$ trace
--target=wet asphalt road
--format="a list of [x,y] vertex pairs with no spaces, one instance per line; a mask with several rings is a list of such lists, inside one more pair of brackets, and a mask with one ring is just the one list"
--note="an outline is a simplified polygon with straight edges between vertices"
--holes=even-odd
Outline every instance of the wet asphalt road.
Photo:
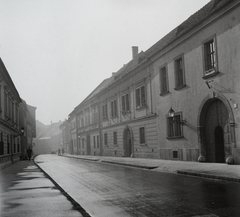
[[141,217],[145,216],[149,217],[164,216],[190,217],[201,216],[215,217],[219,216],[232,217],[240,217],[240,184],[236,183],[184,176],[159,172],[104,163],[73,159],[49,155],[38,158],[39,165],[48,173],[82,206],[92,216],[128,216]]
[[20,161],[0,171],[0,217],[68,217],[80,217],[82,216],[79,211],[75,210],[75,208],[70,201],[66,199],[66,198],[33,162],[25,161]]

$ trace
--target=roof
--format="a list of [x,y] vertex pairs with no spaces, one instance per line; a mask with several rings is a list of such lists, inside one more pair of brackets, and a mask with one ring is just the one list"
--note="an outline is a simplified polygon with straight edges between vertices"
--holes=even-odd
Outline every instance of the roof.
[[12,91],[14,95],[20,103],[21,101],[21,99],[19,94],[9,74],[1,58],[0,59],[0,73],[4,78],[5,82],[8,84],[8,88]]
[[46,125],[42,127],[42,131],[37,133],[39,133],[39,135],[37,135],[37,138],[43,138],[50,137],[56,135],[57,135],[61,132],[59,126],[63,123],[59,122],[55,122],[57,123],[51,123],[50,125]]
[[133,69],[134,68],[145,58],[144,52],[142,50],[137,56],[137,58],[133,59],[126,64],[125,64],[115,73],[113,73],[111,77],[104,80],[83,100],[78,106],[74,108],[74,110],[68,115],[70,116],[80,107],[88,100],[95,96],[102,91],[108,87],[112,84],[122,76]]
[[145,50],[145,54],[148,58],[154,55],[168,46],[177,39],[184,35],[184,34],[188,32],[193,28],[194,28],[200,24],[216,12],[231,2],[235,1],[237,0],[211,0],[209,3],[204,6],[199,10],[178,26],[161,39],[147,50],[146,52]]

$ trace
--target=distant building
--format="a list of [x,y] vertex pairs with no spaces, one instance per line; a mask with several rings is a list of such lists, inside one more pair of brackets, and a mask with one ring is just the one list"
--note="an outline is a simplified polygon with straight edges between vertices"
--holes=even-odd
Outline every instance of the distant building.
[[72,147],[69,145],[71,144],[70,141],[70,125],[68,121],[66,120],[59,126],[59,130],[60,129],[62,133],[60,134],[62,135],[61,142],[61,149],[65,151],[63,152],[71,153],[72,151]]
[[240,87],[239,83],[240,77],[239,69],[240,49],[239,37],[240,33],[240,2],[236,0],[213,0],[211,1],[147,50],[139,53],[137,46],[132,48],[133,59],[126,64],[109,78],[105,80],[82,102],[70,113],[68,121],[70,125],[71,153],[86,155],[98,155],[152,158],[187,161],[202,161],[222,163],[226,162],[240,164],[240,135],[238,126],[240,125]]
[[45,125],[38,121],[36,123],[36,128],[38,129],[36,139],[34,139],[34,144],[33,151],[34,155],[45,154],[50,154],[54,152],[56,153],[59,150],[57,149],[62,149],[61,142],[61,137],[62,135],[59,126],[63,123],[60,121],[61,122],[52,123],[52,121],[50,125]]

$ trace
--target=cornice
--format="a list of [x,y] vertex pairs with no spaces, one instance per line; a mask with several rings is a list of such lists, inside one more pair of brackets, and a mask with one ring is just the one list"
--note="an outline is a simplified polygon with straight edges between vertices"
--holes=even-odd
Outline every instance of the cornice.
[[117,124],[109,125],[111,126],[101,127],[101,129],[106,129],[119,126],[121,125],[125,125],[136,122],[148,119],[154,118],[158,115],[155,113],[142,117],[133,119],[126,121],[121,122]]
[[8,123],[2,119],[0,117],[0,124],[8,128],[12,131],[16,133],[18,134],[16,135],[21,135],[21,134],[20,130],[17,129],[12,126]]

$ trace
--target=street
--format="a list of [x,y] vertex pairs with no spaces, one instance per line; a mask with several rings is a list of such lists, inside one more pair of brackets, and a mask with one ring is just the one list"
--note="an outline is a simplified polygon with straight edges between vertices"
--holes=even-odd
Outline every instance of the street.
[[53,155],[40,155],[35,160],[43,170],[63,188],[70,196],[82,206],[90,216],[112,216],[145,216],[149,217],[160,216],[182,216],[186,217],[201,216],[208,216],[212,217],[221,216],[240,216],[240,185],[236,183],[184,176],[180,175],[158,172],[151,170],[140,169],[98,162],[74,159]]

